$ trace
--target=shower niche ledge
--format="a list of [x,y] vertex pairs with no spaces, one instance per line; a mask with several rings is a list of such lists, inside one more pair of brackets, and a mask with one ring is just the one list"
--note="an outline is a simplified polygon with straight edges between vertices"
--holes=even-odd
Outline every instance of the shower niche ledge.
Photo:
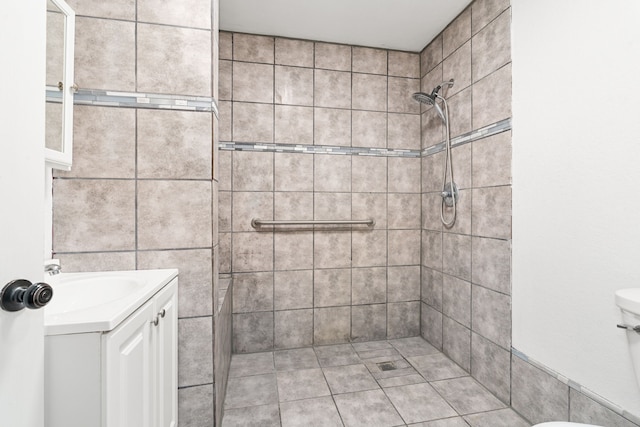
[[45,415],[48,427],[119,427],[123,426],[158,427],[177,427],[177,269],[121,272],[61,274],[50,278],[54,293],[51,311],[45,311]]

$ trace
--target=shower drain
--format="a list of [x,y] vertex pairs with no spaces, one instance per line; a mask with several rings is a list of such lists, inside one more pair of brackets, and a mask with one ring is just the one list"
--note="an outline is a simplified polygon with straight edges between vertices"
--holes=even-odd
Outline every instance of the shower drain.
[[382,372],[383,371],[389,371],[397,369],[395,364],[391,361],[386,361],[388,362],[381,362],[376,364]]

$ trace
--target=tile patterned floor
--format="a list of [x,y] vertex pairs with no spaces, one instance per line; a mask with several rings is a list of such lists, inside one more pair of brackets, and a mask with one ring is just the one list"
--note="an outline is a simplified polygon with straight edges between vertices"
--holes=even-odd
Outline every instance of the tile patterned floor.
[[233,355],[226,399],[223,427],[255,426],[264,427],[322,426],[351,427],[419,426],[426,427],[530,427],[528,423],[495,397],[457,365],[420,337],[393,340],[322,346],[311,348]]

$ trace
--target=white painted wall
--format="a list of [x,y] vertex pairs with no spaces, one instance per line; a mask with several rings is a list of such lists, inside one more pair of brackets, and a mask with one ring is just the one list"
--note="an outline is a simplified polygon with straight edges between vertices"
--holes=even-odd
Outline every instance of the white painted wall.
[[513,346],[535,360],[579,383],[635,415],[640,416],[640,390],[636,383],[624,332],[615,327],[621,316],[614,302],[614,290],[627,287],[640,287],[640,24],[640,2],[636,0],[512,0],[513,92]]

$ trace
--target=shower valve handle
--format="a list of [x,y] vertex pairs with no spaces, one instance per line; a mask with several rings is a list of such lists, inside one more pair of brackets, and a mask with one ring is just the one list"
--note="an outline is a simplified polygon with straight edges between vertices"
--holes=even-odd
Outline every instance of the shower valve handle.
[[441,193],[441,197],[443,198],[447,198],[452,196],[451,192],[449,191],[444,191]]

